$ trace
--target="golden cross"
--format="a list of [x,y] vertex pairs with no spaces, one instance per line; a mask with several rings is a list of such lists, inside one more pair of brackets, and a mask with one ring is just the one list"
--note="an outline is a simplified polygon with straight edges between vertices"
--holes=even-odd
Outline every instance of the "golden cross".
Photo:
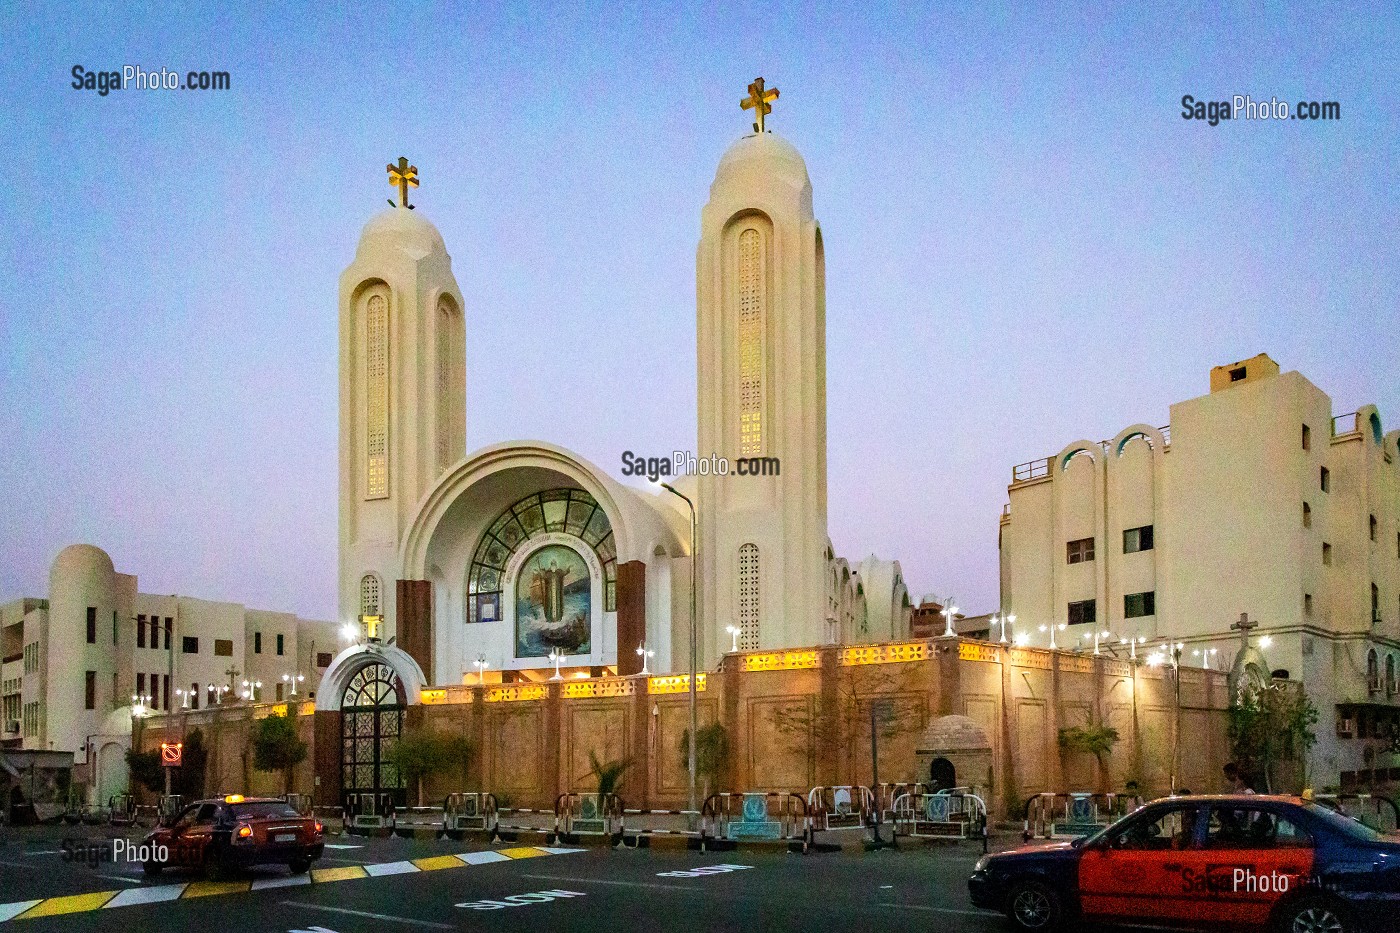
[[775,88],[765,90],[764,79],[760,76],[748,86],[749,96],[741,101],[741,108],[745,110],[755,109],[756,121],[753,125],[756,133],[764,133],[765,116],[771,112],[771,102],[779,98],[779,90]]
[[412,208],[408,203],[408,187],[419,187],[417,166],[409,165],[407,158],[400,156],[397,165],[391,164],[386,165],[386,169],[389,175],[389,183],[399,189],[399,206]]

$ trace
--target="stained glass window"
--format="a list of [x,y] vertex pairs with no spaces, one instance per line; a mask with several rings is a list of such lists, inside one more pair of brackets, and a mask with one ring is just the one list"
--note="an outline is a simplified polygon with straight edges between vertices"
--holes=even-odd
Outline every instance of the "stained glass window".
[[592,548],[603,568],[604,611],[615,611],[616,550],[611,527],[604,511],[589,493],[580,489],[560,488],[525,497],[501,513],[479,542],[468,573],[467,623],[500,620],[504,571],[513,554],[535,536],[553,532],[580,538]]

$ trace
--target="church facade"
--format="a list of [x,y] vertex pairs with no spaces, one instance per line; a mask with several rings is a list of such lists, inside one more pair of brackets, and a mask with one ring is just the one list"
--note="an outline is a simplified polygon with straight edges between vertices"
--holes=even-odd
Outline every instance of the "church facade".
[[[407,187],[417,183],[416,167],[388,166],[400,201],[370,220],[340,281],[339,614],[357,644],[337,658],[337,677],[374,659],[393,659],[400,680],[441,686],[687,670],[693,596],[699,670],[710,669],[725,653],[895,638],[907,633],[910,603],[898,564],[869,558],[862,564],[837,558],[826,533],[825,256],[806,165],[796,148],[761,125],[723,154],[702,213],[697,260],[697,456],[773,463],[762,475],[687,476],[646,490],[625,485],[579,455],[546,441],[503,442],[464,456],[466,428],[464,303],[443,238],[422,213],[407,206]],[[868,585],[857,568],[875,567]]]

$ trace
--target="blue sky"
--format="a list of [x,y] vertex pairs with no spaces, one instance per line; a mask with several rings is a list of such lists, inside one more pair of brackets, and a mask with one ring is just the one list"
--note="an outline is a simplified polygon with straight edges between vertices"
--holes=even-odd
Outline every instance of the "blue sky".
[[[829,530],[840,554],[900,558],[914,593],[952,593],[967,611],[997,607],[997,521],[1012,466],[1136,422],[1167,423],[1169,404],[1205,393],[1209,367],[1266,352],[1329,392],[1338,413],[1376,402],[1388,430],[1400,423],[1400,187],[1400,14],[1394,6],[1264,6],[1221,15],[1203,4],[1025,11],[765,3],[697,7],[493,4],[374,7],[329,16],[303,7],[262,15],[178,5],[72,8],[10,3],[0,13],[7,191],[0,213],[0,599],[45,594],[52,556],[76,540],[101,545],[150,592],[175,592],[333,617],[336,534],[336,285],[364,223],[391,195],[382,166],[403,153],[421,168],[417,205],[443,231],[467,304],[468,448],[524,437],[565,444],[617,476],[622,449],[658,454],[695,446],[694,249],[717,158],[749,125],[737,103],[755,74],[782,90],[769,125],[805,153],[828,256]],[[72,66],[229,70],[228,93],[79,92],[70,87]],[[1202,124],[1181,119],[1180,98],[1339,100],[1341,122]]]

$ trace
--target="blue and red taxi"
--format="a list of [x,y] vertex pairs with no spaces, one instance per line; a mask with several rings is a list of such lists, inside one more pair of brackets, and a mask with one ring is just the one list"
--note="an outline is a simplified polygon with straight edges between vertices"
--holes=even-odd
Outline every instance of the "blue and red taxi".
[[1041,933],[1078,926],[1078,921],[1149,923],[1200,929],[1261,929],[1301,933],[1355,933],[1400,929],[1400,835],[1380,833],[1352,818],[1304,797],[1231,794],[1165,798],[1151,803],[1084,839],[1028,846],[985,856],[976,863],[968,885],[973,905],[1005,913],[1017,929]]

